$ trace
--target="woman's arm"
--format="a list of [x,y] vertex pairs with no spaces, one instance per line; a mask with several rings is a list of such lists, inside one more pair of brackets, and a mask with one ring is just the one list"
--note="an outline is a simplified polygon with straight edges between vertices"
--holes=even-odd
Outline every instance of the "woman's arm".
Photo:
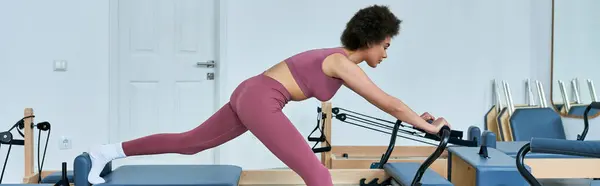
[[335,77],[342,79],[347,87],[363,97],[369,102],[385,112],[404,122],[408,123],[429,133],[437,133],[441,127],[447,122],[442,118],[437,118],[433,125],[427,122],[400,100],[386,93],[373,83],[360,67],[340,54],[335,54],[326,58],[324,63],[326,73],[329,73]]

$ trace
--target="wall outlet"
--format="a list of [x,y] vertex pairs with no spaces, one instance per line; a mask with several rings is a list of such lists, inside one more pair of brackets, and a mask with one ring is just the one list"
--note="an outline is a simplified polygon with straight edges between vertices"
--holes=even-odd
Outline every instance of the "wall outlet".
[[53,63],[54,71],[66,71],[67,69],[67,61],[65,60],[54,60]]
[[62,150],[71,149],[72,147],[72,141],[69,137],[63,136],[62,136],[59,142],[59,149]]

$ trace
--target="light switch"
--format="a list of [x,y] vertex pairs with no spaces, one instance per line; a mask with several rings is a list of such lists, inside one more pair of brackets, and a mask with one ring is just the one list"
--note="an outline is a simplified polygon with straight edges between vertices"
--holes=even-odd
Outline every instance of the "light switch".
[[67,69],[67,61],[65,60],[55,60],[53,61],[54,65],[54,71],[66,71]]

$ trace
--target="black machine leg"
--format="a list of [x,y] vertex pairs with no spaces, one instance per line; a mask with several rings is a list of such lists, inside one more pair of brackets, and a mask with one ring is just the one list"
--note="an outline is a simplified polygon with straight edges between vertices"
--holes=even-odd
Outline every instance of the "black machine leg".
[[54,184],[54,186],[68,186],[70,185],[67,175],[67,164],[68,163],[64,162],[62,164],[62,173],[61,180]]
[[368,183],[366,183],[366,179],[364,178],[360,180],[360,186],[386,186],[391,185],[391,178],[386,179],[386,180],[381,183],[377,183],[379,182],[379,178],[376,178],[372,180]]

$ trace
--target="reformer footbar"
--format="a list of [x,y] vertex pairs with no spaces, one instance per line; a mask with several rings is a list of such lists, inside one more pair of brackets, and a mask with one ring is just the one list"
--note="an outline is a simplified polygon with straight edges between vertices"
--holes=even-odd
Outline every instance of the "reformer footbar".
[[[437,135],[440,137],[440,142],[434,153],[425,160],[418,168],[412,179],[404,177],[402,173],[393,174],[396,181],[400,182],[401,185],[407,185],[408,181],[413,180],[410,184],[412,186],[419,186],[423,185],[421,181],[423,177],[426,172],[430,175],[429,178],[438,180],[434,180],[439,183],[435,185],[451,185],[450,182],[444,179],[439,175],[435,173],[435,178],[434,177],[433,171],[429,170],[429,166],[442,154],[446,147],[449,142],[451,135],[451,131],[449,127],[445,126],[440,129],[440,134]],[[413,167],[417,165],[417,163],[391,163],[389,164],[385,163],[384,167],[387,172],[393,173],[396,171],[412,171]],[[384,160],[387,161],[387,159]]]
[[579,135],[577,136],[577,140],[584,141],[588,131],[589,127],[589,123],[588,118],[589,112],[593,109],[600,109],[600,102],[594,102],[596,101],[592,102],[586,107],[586,108],[584,112],[584,127],[583,132]]
[[[10,129],[4,132],[0,132],[0,148],[4,144],[9,146],[0,177],[0,185],[2,182],[5,170],[11,151],[13,145],[25,146],[25,139],[14,139],[12,132],[13,129],[17,129],[17,131],[21,137],[25,138],[24,134],[21,130],[26,126],[24,121],[29,118],[33,118],[36,116],[32,115],[24,117],[16,122]],[[38,137],[38,172],[42,171],[49,139],[51,130],[50,123],[46,121],[35,124],[30,122],[29,127],[33,128],[37,128],[39,132]],[[48,131],[48,133],[45,146],[42,160],[40,162],[40,147],[41,131]],[[41,179],[41,174],[38,174],[38,183],[41,183],[42,177]]]
[[[453,185],[438,174],[428,168],[443,152],[448,144],[450,143],[462,146],[477,147],[478,145],[479,136],[473,135],[471,140],[462,140],[463,135],[462,131],[451,130],[446,126],[442,127],[438,134],[430,134],[413,126],[406,126],[399,120],[394,122],[374,117],[338,107],[332,108],[332,116],[341,121],[356,126],[391,135],[390,142],[386,151],[382,156],[379,162],[372,162],[371,169],[385,169],[392,177],[381,183],[377,183],[378,179],[371,180],[368,184],[365,179],[360,179],[360,186],[370,186],[389,185],[394,180],[396,184],[416,186],[417,185],[424,185],[421,181],[424,175],[427,175],[429,181],[436,182],[433,184],[424,184],[427,185]],[[395,146],[396,136],[404,138],[437,146],[436,150],[422,164],[414,163],[387,163]],[[310,137],[319,127],[320,122],[327,116],[322,113],[320,107],[316,110],[322,114],[318,119],[317,126],[309,136],[309,141],[326,141],[328,146],[316,149],[313,147],[313,152],[324,152],[323,149],[332,150],[323,133],[323,124],[320,137]],[[398,132],[407,135],[439,141],[438,145],[398,134]],[[349,120],[359,121],[366,124],[382,128],[378,129],[348,121]],[[349,113],[340,113],[340,111],[345,111]]]
[[[443,152],[446,147],[451,136],[451,131],[449,127],[445,126],[442,128],[437,136],[440,142],[434,153],[433,153],[420,165],[417,163],[387,163],[395,145],[395,139],[402,123],[399,119],[395,124],[391,133],[390,143],[385,153],[382,157],[379,163],[374,163],[371,168],[383,169],[391,175],[390,178],[381,183],[376,183],[380,180],[376,179],[366,183],[364,178],[360,180],[360,186],[383,186],[392,184],[392,179],[394,180],[394,184],[399,184],[403,186],[408,186],[410,181],[410,186],[422,186],[421,181],[423,176],[427,171],[429,179],[435,179],[437,183],[441,179],[443,183],[440,185],[452,185],[448,181],[443,179],[440,175],[435,173],[428,168]],[[408,176],[413,176],[412,178]]]

